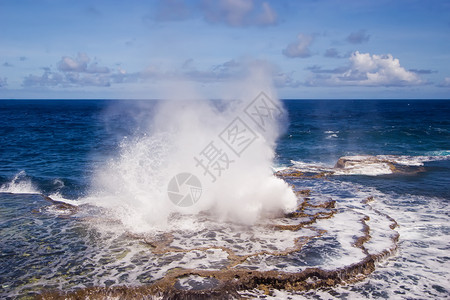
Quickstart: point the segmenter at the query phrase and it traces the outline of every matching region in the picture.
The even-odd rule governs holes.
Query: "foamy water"
[[[308,188],[312,190],[309,202],[317,205],[332,196],[337,202],[335,215],[328,219],[317,219],[315,223],[302,227],[295,231],[275,229],[272,224],[298,224],[304,219],[293,219],[275,218],[250,226],[219,222],[211,215],[196,216],[176,215],[171,218],[173,227],[169,230],[137,235],[131,235],[121,223],[113,219],[107,220],[98,208],[82,205],[65,226],[61,226],[57,215],[64,216],[68,213],[51,205],[41,210],[42,226],[46,229],[39,234],[43,240],[56,238],[62,242],[54,251],[61,252],[60,257],[47,266],[42,266],[43,273],[47,268],[51,276],[41,277],[38,281],[23,285],[21,289],[31,288],[51,284],[59,277],[59,289],[71,289],[82,286],[86,281],[96,285],[139,284],[150,283],[162,278],[172,269],[179,268],[219,272],[230,267],[266,271],[299,272],[309,267],[316,267],[327,270],[347,267],[365,258],[366,254],[354,245],[357,238],[364,235],[361,221],[363,217],[368,216],[372,241],[366,242],[369,252],[375,254],[387,249],[394,247],[392,236],[397,231],[390,228],[392,221],[383,214],[376,212],[371,206],[380,201],[379,208],[384,210],[383,194],[378,193],[375,202],[369,205],[360,202],[377,191],[371,190],[361,191],[359,186],[334,182],[328,183],[312,180],[301,184],[296,188]],[[304,212],[313,215],[327,210],[311,208]],[[82,273],[72,273],[71,268],[67,268],[67,262],[83,271]],[[29,259],[39,261],[44,252],[39,251]],[[80,236],[73,235],[74,230],[85,232]],[[339,195],[344,191],[352,193],[340,198]],[[60,280],[64,273],[68,280]],[[81,250],[73,252],[70,247]],[[56,216],[55,220],[45,216]],[[301,241],[309,241],[304,246]],[[24,273],[23,278],[29,277]]]
[[[19,171],[21,172],[17,173],[11,181],[0,186],[0,192],[7,193],[11,193],[32,194],[38,194],[39,192],[34,186],[30,179],[26,177],[26,172],[24,171]]]
[[[450,155],[430,156],[417,156],[395,155],[377,155],[375,156],[363,155],[357,156],[344,156],[339,159],[347,162],[344,167],[330,166],[323,163],[312,163],[297,161],[291,161],[292,167],[304,172],[316,172],[314,173],[326,172],[332,175],[361,175],[374,176],[391,174],[396,173],[395,164],[405,166],[414,167],[423,166],[426,162],[446,160],[450,159]],[[286,170],[288,168],[281,168],[280,171]]]
[[[269,284],[237,292],[246,297],[284,298],[345,299],[378,298],[411,299],[446,298],[449,294],[448,250],[450,229],[448,225],[448,153],[447,149],[445,123],[439,124],[440,131],[428,126],[422,133],[420,118],[405,116],[406,124],[398,130],[381,122],[375,127],[357,121],[336,123],[335,113],[311,114],[308,104],[292,111],[291,120],[296,124],[282,139],[275,155],[275,141],[263,132],[258,132],[258,141],[246,150],[215,183],[210,182],[193,158],[211,141],[222,143],[216,131],[222,125],[227,126],[243,102],[234,102],[229,108],[225,105],[198,104],[201,113],[192,109],[190,103],[180,111],[174,111],[180,119],[170,120],[169,116],[179,104],[160,107],[157,121],[141,102],[133,108],[133,127],[125,123],[122,135],[108,136],[120,132],[113,117],[106,126],[112,130],[96,132],[92,126],[93,118],[85,114],[85,106],[80,104],[81,130],[70,131],[72,126],[64,126],[65,114],[47,114],[55,134],[69,137],[56,145],[44,135],[32,148],[42,147],[41,163],[36,163],[32,156],[16,156],[10,145],[23,145],[20,140],[4,145],[10,155],[5,158],[12,166],[2,166],[0,201],[0,230],[2,234],[0,288],[0,298],[30,296],[51,289],[71,292],[97,286],[101,297],[105,286],[133,293],[136,286],[152,286],[166,279],[179,291],[204,289],[208,292],[219,287],[226,276],[249,274],[299,274],[312,267],[329,272],[345,270],[371,255],[377,259],[375,271],[369,269],[338,285],[303,292],[275,289]],[[180,170],[195,172],[202,181],[204,192],[194,208],[175,207],[167,196],[168,180]],[[73,140],[102,149],[87,160],[78,147],[69,152]],[[34,110],[29,109],[23,124],[16,128],[24,136]],[[421,149],[415,149],[411,139],[421,133]],[[304,283],[313,285],[321,280],[313,276],[305,279]],[[57,154],[49,157],[47,151],[52,143]],[[121,111],[123,104],[115,103],[108,107]],[[252,120],[239,113],[242,120],[251,124]],[[13,140],[20,135],[10,134],[5,141]],[[273,159],[280,159],[282,163],[274,168]],[[292,189],[299,193],[291,203]],[[332,125],[323,117],[333,115]],[[163,124],[162,131],[155,130],[155,124]],[[364,145],[358,144],[358,137],[364,136]],[[14,113],[4,113],[3,120]],[[117,140],[121,146],[111,147]],[[180,126],[188,122],[192,127]],[[36,112],[36,121],[42,115]],[[415,126],[410,120],[418,120]]]
[[[440,299],[447,298],[449,294],[450,271],[447,267],[449,262],[448,253],[450,246],[450,228],[448,224],[448,214],[449,204],[445,199],[406,195],[400,195],[395,193],[385,194],[375,189],[348,183],[339,183],[339,189],[351,189],[358,197],[374,196],[374,201],[370,202],[372,207],[389,215],[397,221],[399,226],[397,230],[400,235],[397,252],[394,256],[378,262],[375,271],[365,280],[359,283],[301,293],[273,290],[269,299],[287,299],[298,297],[308,299],[358,299],[363,298],[378,299],[382,298],[391,299]],[[377,251],[388,245],[384,244],[386,231],[381,230],[377,232],[370,231],[374,242],[365,245]],[[256,297],[265,292],[256,290],[243,292]],[[379,220],[371,218],[368,224],[372,227],[374,222],[379,224]],[[338,225],[345,229],[345,219]],[[382,227],[381,223],[374,228]],[[383,221],[385,227],[388,224]]]
[[[58,259],[41,268],[44,273],[53,274],[21,286],[16,292],[55,284],[57,277],[59,289],[72,289],[83,286],[88,282],[99,286],[128,284],[135,285],[150,283],[162,278],[172,269],[179,268],[218,272],[230,267],[265,271],[300,272],[306,268],[317,267],[326,270],[344,268],[363,259],[366,255],[353,244],[363,233],[362,218],[367,218],[366,223],[370,228],[370,239],[363,245],[371,255],[394,248],[393,237],[399,233],[398,247],[393,256],[380,260],[374,273],[360,283],[302,293],[297,295],[307,298],[351,297],[356,298],[366,295],[371,298],[386,297],[391,298],[430,297],[445,297],[448,292],[444,281],[449,279],[447,250],[449,246],[448,205],[441,199],[381,192],[358,184],[318,179],[293,180],[297,189],[310,189],[309,202],[317,204],[329,198],[336,200],[336,212],[331,218],[319,219],[314,223],[294,231],[273,229],[270,224],[292,225],[305,220],[276,218],[251,226],[219,222],[207,215],[197,217],[186,215],[173,215],[172,230],[132,236],[116,219],[106,220],[97,208],[85,205],[62,226],[57,217],[68,214],[51,205],[44,209],[35,221],[42,229],[39,235],[43,241],[57,238],[60,242],[59,246],[38,250],[35,254],[27,251],[27,259],[37,263],[45,253],[59,252]],[[188,289],[193,286],[204,287],[215,284],[200,276],[195,278],[183,277],[178,284],[180,289]],[[271,289],[272,298],[288,298],[298,294],[291,292]],[[303,246],[297,246],[299,236],[309,241]],[[241,291],[243,295],[258,295],[261,291]],[[11,228],[11,235],[6,236],[5,241],[13,237],[15,230]],[[312,208],[308,213],[315,214],[321,210]],[[81,236],[72,234],[80,229],[84,232]],[[71,271],[75,267],[85,271],[80,273]],[[399,226],[392,230],[393,218]],[[22,277],[27,281],[28,276],[25,272]],[[164,236],[169,231],[172,237]],[[62,281],[62,274],[68,279]],[[367,198],[373,199],[365,204]]]

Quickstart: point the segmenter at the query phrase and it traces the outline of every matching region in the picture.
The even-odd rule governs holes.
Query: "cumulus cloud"
[[[282,52],[286,57],[293,58],[299,57],[302,58],[306,58],[312,56],[311,52],[309,48],[313,41],[313,36],[307,35],[300,33],[297,37],[296,41],[289,44],[286,48],[282,50]]]
[[[418,84],[423,83],[421,79],[415,73],[407,71],[402,67],[400,65],[399,59],[395,58],[390,54],[384,55],[371,55],[368,53],[360,53],[357,51],[350,57],[351,69],[342,75],[342,80],[353,80],[353,78],[362,79],[361,83],[365,85],[401,85]]]
[[[90,64],[86,70],[84,71],[87,73],[101,73],[105,74],[110,72],[109,68],[108,68],[104,66],[100,66],[97,62],[93,62],[95,63]]]
[[[133,73],[112,74],[113,83],[133,82],[151,80],[154,82],[169,80],[177,80],[182,79],[205,84],[230,81],[241,77],[248,73],[248,65],[256,65],[266,70],[272,77],[274,85],[279,88],[290,87],[297,87],[302,84],[293,78],[293,73],[285,73],[276,65],[265,60],[233,59],[212,66],[208,68],[197,68],[193,59],[187,59],[178,70],[163,70],[154,66],[150,66],[141,72]]]
[[[234,80],[241,77],[248,72],[248,65],[254,65],[262,66],[272,76],[275,86],[282,88],[285,87],[298,87],[301,83],[293,78],[293,73],[285,73],[276,65],[265,60],[233,59],[205,68],[198,68],[193,59],[188,59],[175,69],[165,69],[157,65],[150,65],[138,72],[128,72],[120,67],[116,70],[106,72],[95,63],[90,63],[89,57],[84,54],[80,54],[75,58],[67,57],[63,57],[57,65],[57,71],[50,68],[43,68],[43,73],[39,75],[31,74],[25,77],[21,86],[27,87],[38,86],[67,88],[68,87],[99,86],[105,87],[117,84],[143,82],[151,82],[155,83],[174,80],[187,80],[204,84],[223,82]]]
[[[58,86],[63,87],[90,86],[110,86],[110,80],[111,80],[109,76],[99,76],[95,74],[67,73],[67,74],[45,70],[42,75],[33,75],[31,74],[25,77],[23,81],[22,86],[27,87],[37,86],[54,87]]]
[[[269,3],[256,0],[204,0],[201,9],[206,20],[211,23],[223,23],[230,26],[236,27],[249,26],[253,25],[258,26],[265,26],[277,24],[277,14],[269,4]]]
[[[359,31],[350,33],[348,37],[346,38],[347,42],[354,44],[361,44],[369,41],[370,37],[371,36],[367,34],[365,30],[361,30]]]
[[[77,57],[75,58],[67,57],[69,56],[62,57],[61,61],[58,64],[58,70],[65,72],[82,72],[86,70],[87,69],[87,65],[90,59],[89,58],[85,53],[78,53]]]
[[[57,71],[53,71],[49,68],[43,68],[44,71],[42,75],[35,75],[31,74],[25,77],[22,84],[24,87],[39,86],[54,87],[59,86],[63,87],[86,86],[109,86],[111,83],[111,72],[109,68],[99,65],[98,62],[92,62],[88,55],[85,53],[79,53],[75,58],[67,56],[62,57],[60,61],[57,64]]]
[[[226,80],[238,74],[243,71],[243,66],[234,60],[230,60],[220,64],[211,66],[211,67],[204,69],[197,68],[193,59],[188,59],[182,63],[179,69],[166,70],[154,65],[150,65],[141,71],[129,73],[123,70],[110,76],[113,83],[141,82],[150,80],[154,82],[169,80],[179,80],[181,79],[204,83],[219,82]]]
[[[65,77],[65,83],[76,86],[109,86],[111,85],[109,76],[98,76],[95,74],[85,74],[81,75],[80,73],[68,73]]]
[[[450,87],[450,77],[446,77],[440,84],[437,85],[440,87]]]
[[[33,75],[31,74],[25,77],[22,84],[24,87],[41,86],[48,86],[53,87],[63,83],[64,79],[62,75],[61,74],[56,72],[52,72],[47,69],[43,71],[45,72],[41,75]]]
[[[7,79],[6,77],[2,78],[0,76],[0,88],[6,87],[7,85]]]
[[[372,86],[401,86],[418,85],[426,83],[415,73],[407,70],[401,66],[399,60],[390,54],[384,55],[372,55],[368,53],[361,53],[356,51],[349,57],[349,66],[326,70],[316,66],[309,69],[314,74],[307,82],[308,85],[349,85]]]
[[[75,58],[64,56],[58,64],[58,70],[64,72],[77,72],[82,73],[80,72],[89,73],[108,73],[110,72],[109,68],[105,67],[99,66],[97,62],[94,62],[89,65],[90,59],[86,53],[78,53],[77,57]]]

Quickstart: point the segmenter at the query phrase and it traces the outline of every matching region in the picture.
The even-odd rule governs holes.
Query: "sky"
[[[233,83],[246,76],[249,66],[261,66],[273,80],[278,96],[285,99],[450,99],[450,1],[446,0],[290,0],[174,0],[158,1],[136,0],[119,1],[111,0],[72,1],[58,0],[0,0],[0,99],[165,99],[168,90],[175,90],[185,83],[204,97],[213,99],[222,98],[226,89],[233,89]]]

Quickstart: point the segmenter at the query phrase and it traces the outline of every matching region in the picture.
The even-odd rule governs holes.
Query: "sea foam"
[[[324,172],[330,175],[361,175],[372,176],[387,175],[395,173],[404,173],[404,174],[416,172],[418,170],[412,168],[409,173],[407,167],[420,167],[424,166],[424,163],[434,161],[449,160],[450,156],[444,155],[440,156],[434,155],[418,156],[396,155],[354,155],[340,157],[336,165],[334,166],[330,166],[322,163],[306,162],[291,160],[292,166],[293,167],[281,169],[282,172],[286,172],[293,168],[303,172],[308,172],[319,173]],[[403,166],[407,168],[400,170],[397,169],[398,166]]]
[[[14,176],[14,177],[9,183],[3,184],[0,188],[0,192],[18,194],[39,194],[40,192],[35,187],[31,181],[31,179],[27,177],[27,176],[26,172],[22,170]]]

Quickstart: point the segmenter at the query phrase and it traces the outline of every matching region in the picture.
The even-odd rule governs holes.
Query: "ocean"
[[[450,297],[450,217],[450,100],[283,100],[286,116],[282,132],[273,146],[272,173],[292,186],[298,197],[298,208],[294,213],[263,218],[248,224],[241,224],[202,213],[197,215],[166,212],[174,221],[165,229],[148,229],[135,219],[135,211],[142,211],[142,220],[156,216],[169,207],[169,200],[152,207],[152,197],[166,197],[167,183],[161,178],[167,153],[164,142],[168,137],[153,138],[159,132],[148,124],[161,101],[77,100],[0,100],[0,297],[6,299],[79,292],[95,287],[99,295],[129,295],[142,292],[145,286],[151,293],[169,281],[167,291],[177,296],[194,295],[206,290],[216,297],[327,299],[441,299]],[[99,196],[108,188],[113,191],[108,197],[120,197],[120,209],[98,204],[106,199]],[[230,167],[247,159],[244,147],[235,160],[229,160]],[[236,180],[220,193],[234,189],[252,180]],[[219,113],[227,108],[223,103],[212,103]],[[254,197],[273,190],[260,186]],[[197,128],[193,126],[194,143],[209,143],[194,135]],[[231,209],[218,203],[219,210]],[[204,197],[210,196],[204,184]]]

